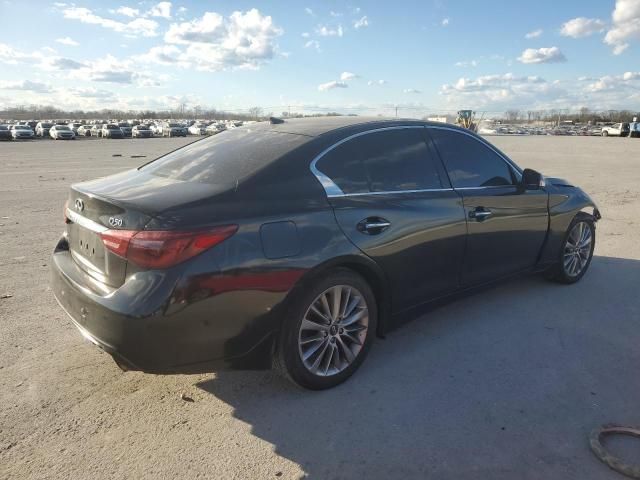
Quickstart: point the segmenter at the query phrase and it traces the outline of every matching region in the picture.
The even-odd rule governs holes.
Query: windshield
[[[18,125],[14,127],[16,128],[14,129],[19,130],[31,130],[31,128],[27,126],[22,125]]]
[[[53,124],[49,123],[43,123],[42,122],[41,127],[46,128],[51,128]]]
[[[5,125],[0,125],[0,130],[8,130],[8,127]]]
[[[170,122],[169,127],[181,127],[181,125],[176,123],[171,123]]]
[[[146,126],[143,126],[141,125],[136,127],[134,127],[138,130],[147,130],[150,129]]]
[[[130,125],[126,123],[119,123],[119,125],[118,123],[119,127],[130,127]]]
[[[70,128],[66,126],[55,126],[56,130],[68,130],[66,131],[70,130]]]
[[[105,128],[109,130],[119,130],[120,128],[116,125],[106,125]]]

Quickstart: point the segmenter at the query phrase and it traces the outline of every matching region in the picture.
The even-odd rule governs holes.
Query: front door
[[[471,286],[483,283],[533,267],[536,263],[545,239],[548,227],[548,193],[542,189],[529,191],[520,184],[520,174],[509,161],[478,138],[465,132],[444,127],[429,127],[428,131],[444,163],[455,190],[462,196],[467,224],[467,242],[461,276],[462,286]]]

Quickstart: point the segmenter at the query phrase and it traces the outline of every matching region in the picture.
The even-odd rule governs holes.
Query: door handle
[[[370,235],[373,235],[381,233],[392,225],[388,220],[378,217],[370,217],[360,221],[357,225],[357,229],[362,233]]]
[[[486,209],[483,207],[477,207],[477,208],[469,212],[469,218],[475,219],[477,221],[482,221],[492,216],[493,214],[490,209]]]

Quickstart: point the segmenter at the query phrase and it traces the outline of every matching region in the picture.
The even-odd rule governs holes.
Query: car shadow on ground
[[[612,421],[640,425],[638,366],[640,359],[640,313],[637,306],[640,281],[640,260],[596,256],[587,275],[578,284],[567,286],[550,283],[539,277],[524,278],[446,305],[378,340],[361,369],[348,382],[330,391],[310,392],[298,389],[272,372],[222,372],[197,385],[233,407],[235,417],[251,425],[253,434],[274,445],[276,453],[300,465],[309,478],[436,478],[440,479],[617,478],[591,455],[586,438],[592,427]]]

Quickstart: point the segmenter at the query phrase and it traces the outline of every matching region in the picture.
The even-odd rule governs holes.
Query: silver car
[[[65,125],[54,125],[49,131],[49,136],[55,140],[61,139],[66,140],[71,140],[75,139],[75,135],[69,126]]]
[[[27,125],[13,125],[11,128],[11,135],[14,140],[23,139],[34,139],[34,133],[32,129]]]

